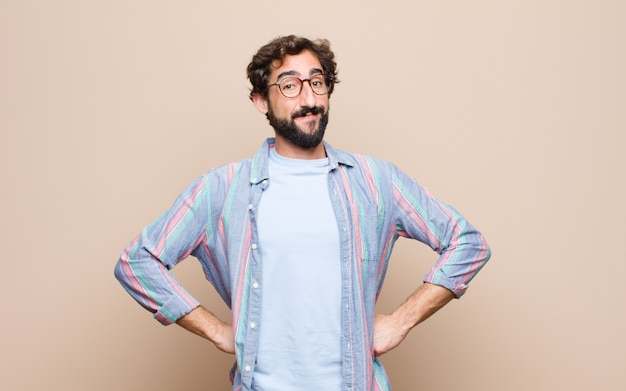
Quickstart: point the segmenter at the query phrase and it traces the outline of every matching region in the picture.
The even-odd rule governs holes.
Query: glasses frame
[[[274,83],[269,84],[268,88],[272,86],[277,86],[281,94],[288,99],[297,98],[302,92],[303,87],[305,82],[308,82],[309,86],[314,94],[321,96],[325,95],[329,93],[331,89],[331,85],[333,81],[333,78],[327,78],[324,73],[318,73],[313,75],[306,79],[302,79],[295,76],[291,76],[285,77],[278,81]],[[280,87],[280,84],[286,79],[298,79],[301,83],[299,93],[293,96],[288,96],[284,93]],[[319,76],[322,76],[327,87],[327,91],[323,93],[316,92],[311,84],[311,79]]]

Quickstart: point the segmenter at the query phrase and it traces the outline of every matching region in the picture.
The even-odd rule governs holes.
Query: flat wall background
[[[188,183],[212,167],[252,155],[271,130],[247,98],[246,66],[255,50],[275,36],[292,33],[330,39],[337,56],[341,82],[332,96],[328,140],[337,148],[388,158],[419,180],[439,198],[454,205],[485,233],[495,254],[465,296],[413,331],[403,345],[383,358],[395,390],[622,390],[626,388],[626,314],[624,310],[626,158],[626,3],[622,1],[319,1],[314,3],[231,1],[0,1],[0,229],[2,320],[0,327],[0,389],[11,390],[227,390],[231,358],[177,327],[162,327],[129,298],[113,278],[112,269],[122,248],[147,224],[165,210]],[[378,309],[388,313],[413,291],[435,258],[430,250],[408,240],[398,242]],[[204,304],[225,319],[229,313],[202,276],[198,264],[192,258],[175,270],[177,276]]]

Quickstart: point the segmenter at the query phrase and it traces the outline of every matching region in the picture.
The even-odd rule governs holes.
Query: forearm
[[[234,339],[232,326],[221,321],[213,314],[201,306],[198,306],[190,312],[176,321],[177,324],[187,330],[212,342],[217,348],[227,353],[234,353]]]
[[[425,320],[453,299],[456,296],[449,290],[440,286],[428,283],[424,283],[400,306],[390,315],[401,328],[403,332],[408,333],[414,327]]]
[[[375,356],[381,355],[397,347],[404,339],[412,328],[425,320],[441,308],[456,296],[448,289],[428,283],[424,283],[421,287],[416,290],[409,298],[390,315],[376,314],[374,322],[373,352]]]

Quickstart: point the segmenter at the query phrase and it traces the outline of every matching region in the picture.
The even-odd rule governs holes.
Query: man
[[[275,39],[257,51],[247,69],[252,86],[250,97],[257,109],[267,117],[276,135],[266,141],[253,158],[214,169],[191,184],[168,211],[148,227],[123,252],[114,273],[130,294],[163,324],[175,323],[211,341],[220,350],[237,355],[231,375],[234,390],[350,390],[367,391],[392,389],[377,357],[398,346],[412,328],[466,290],[469,282],[488,260],[491,253],[482,235],[452,208],[437,201],[422,187],[390,163],[377,159],[335,150],[323,140],[329,112],[329,98],[337,81],[336,65],[328,41],[289,36]],[[393,243],[400,237],[414,238],[428,245],[441,255],[424,280],[424,284],[390,315],[374,314],[375,303],[382,286]],[[175,280],[168,270],[191,254],[200,260],[207,278],[232,310],[232,325],[218,319],[195,300]]]

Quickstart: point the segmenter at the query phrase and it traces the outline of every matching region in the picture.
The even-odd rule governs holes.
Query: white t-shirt
[[[262,302],[259,329],[259,344],[252,389],[256,391],[341,390],[341,282],[339,233],[329,194],[328,181],[328,159],[311,160],[291,159],[280,156],[272,148],[269,163],[270,182],[259,203],[258,228],[262,254],[262,277],[261,288]]]

